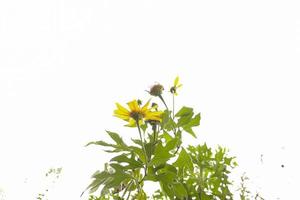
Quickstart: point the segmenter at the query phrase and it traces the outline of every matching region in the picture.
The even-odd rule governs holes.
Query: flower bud
[[[162,92],[164,89],[162,85],[158,84],[154,85],[151,87],[151,88],[149,93],[153,96],[161,96]]]

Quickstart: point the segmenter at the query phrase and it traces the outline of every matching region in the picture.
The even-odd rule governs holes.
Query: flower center
[[[130,117],[137,121],[141,120],[144,116],[143,115],[141,112],[134,111],[130,113]]]
[[[170,92],[173,94],[177,93],[176,92],[176,87],[172,86],[174,87],[171,87]]]

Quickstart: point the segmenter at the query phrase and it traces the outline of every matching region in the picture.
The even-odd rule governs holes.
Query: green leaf
[[[153,144],[151,141],[150,143],[146,143],[145,146],[146,153],[148,158],[150,158],[153,152]]]
[[[117,163],[110,163],[109,165],[114,169],[118,171],[124,171],[125,167]]]
[[[179,138],[173,138],[167,142],[165,149],[168,151],[173,150],[175,148],[176,148],[180,141]]]
[[[111,147],[114,149],[112,150],[104,150],[109,153],[114,153],[122,151],[128,151],[128,147],[124,142],[120,136],[116,133],[108,131],[106,131],[109,135],[115,142],[117,144],[109,144],[109,143],[102,141],[98,141],[90,142],[85,146],[93,145],[98,145],[107,147]]]
[[[187,197],[187,195],[188,195],[186,190],[182,183],[174,183],[173,186],[174,192],[176,197],[181,198],[181,199]]]
[[[186,167],[191,171],[193,171],[193,164],[192,160],[190,156],[183,147],[177,159],[173,164],[175,167],[182,168]]]
[[[166,109],[162,115],[162,121],[161,125],[162,129],[169,131],[175,128],[176,126],[176,124],[170,116],[171,112],[172,111],[168,111]]]
[[[186,125],[190,127],[199,126],[200,125],[200,121],[201,117],[199,112],[196,116],[195,114],[195,117],[191,120],[190,121],[190,122]]]
[[[159,165],[164,163],[169,160],[172,156],[166,148],[162,146],[161,142],[160,141],[157,145],[155,150],[153,159],[150,161],[149,166],[154,165]]]
[[[146,131],[147,127],[147,123],[143,123],[145,124],[140,125],[140,127],[143,131],[144,133]]]
[[[190,122],[186,122],[188,123],[182,126],[184,130],[190,134],[194,137],[196,138],[196,136],[192,128],[193,127],[198,126],[200,125],[200,121],[201,117],[199,112],[194,118],[190,118],[189,121]]]
[[[177,174],[170,171],[164,171],[157,175],[157,180],[166,184],[172,184],[177,176]]]
[[[221,161],[222,161],[224,156],[226,152],[226,149],[224,148],[219,147],[217,151],[216,152],[215,157],[216,161],[220,162]]]
[[[136,155],[137,155],[138,158],[144,163],[146,163],[146,159],[144,153],[144,151],[142,149],[135,146],[129,146],[129,150]]]
[[[196,135],[191,127],[186,127],[186,125],[183,129],[188,133],[194,137],[195,138],[197,138]]]
[[[140,139],[131,139],[134,143],[140,145],[138,146],[142,146],[142,143]]]
[[[128,179],[130,180],[132,177],[128,174],[126,174],[126,173],[122,171],[116,170],[116,172],[112,174],[110,174],[110,176],[104,184],[104,186],[101,192],[102,195],[106,193],[108,189],[120,186],[120,184],[124,181]]]
[[[193,108],[183,106],[176,114],[175,116],[177,117],[188,116],[192,114],[193,116]]]
[[[164,141],[168,142],[172,139],[174,138],[167,132],[165,130],[162,135],[162,137],[166,140]]]
[[[110,177],[110,174],[109,173],[105,171],[101,172],[97,171],[97,172],[93,174],[92,178],[94,178],[94,181],[93,179],[92,183],[86,188],[90,190],[90,193],[92,193],[96,191],[100,186],[102,184]]]
[[[94,145],[107,146],[112,147],[116,147],[116,145],[107,143],[103,141],[93,141],[95,142],[90,142],[84,146]]]
[[[173,188],[171,184],[166,184],[162,182],[160,182],[160,185],[163,191],[163,193],[164,191],[166,195],[172,200],[174,199],[174,194],[175,196]]]
[[[131,169],[142,168],[143,166],[143,164],[141,162],[137,161],[132,157],[133,158],[129,158],[124,154],[120,154],[122,155],[119,155],[111,159],[111,161],[115,161],[121,163],[128,163],[129,165],[128,167]]]
[[[196,138],[196,136],[192,128],[192,127],[199,126],[200,124],[200,120],[201,118],[200,113],[194,116],[194,113],[192,108],[186,107],[182,107],[176,115],[177,119],[178,117],[178,121],[177,125],[178,127],[182,127],[186,132],[190,134],[194,137]]]
[[[134,198],[137,200],[147,200],[147,196],[145,192],[142,190],[141,191],[137,193],[137,194]]]
[[[170,114],[171,112],[167,110],[166,109],[162,115],[161,114],[162,120],[161,126],[162,125],[163,126],[168,122],[170,118]]]
[[[114,132],[106,131],[109,135],[116,143],[117,144],[124,147],[125,146],[127,146],[122,139],[118,134]]]

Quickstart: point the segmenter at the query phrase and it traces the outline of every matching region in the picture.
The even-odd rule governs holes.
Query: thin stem
[[[176,155],[181,146],[182,145],[178,145],[175,152],[174,151],[174,155]]]
[[[126,200],[130,200],[129,199],[131,192],[130,190]]]
[[[174,98],[173,101],[173,119],[169,111],[169,109],[162,96],[161,95],[157,96],[159,97],[165,106],[169,114],[173,121],[174,119]],[[173,127],[173,132],[176,137],[176,127]]]
[[[152,126],[153,130],[153,145],[151,146],[150,159],[151,161],[151,157],[155,150],[155,148],[157,137],[157,132],[158,134],[157,129],[157,125],[154,125]]]
[[[144,141],[142,137],[141,129],[140,128],[139,123],[137,120],[136,123],[138,130],[140,138],[142,145],[142,146],[145,156],[146,164],[148,162],[146,150],[145,148]]]
[[[142,145],[143,151],[144,151],[145,159],[144,175],[142,179],[137,183],[140,184],[142,182],[147,174],[148,164],[148,158],[146,150],[144,143],[144,141],[142,139],[141,131],[138,120],[137,119],[136,123],[140,137]]]
[[[175,99],[174,94],[172,95],[173,99],[172,97],[173,101],[173,110],[172,111],[173,119],[174,121],[175,113]]]
[[[159,97],[165,106],[167,110],[169,110],[167,105],[162,96],[161,95],[157,96]]]
[[[132,181],[129,181],[131,182],[127,185],[125,190],[122,196],[122,199],[124,197],[128,190],[131,186],[132,185]]]
[[[203,178],[203,174],[202,165],[200,168],[200,175],[199,179],[200,177],[199,181],[200,181],[199,187],[200,199],[201,197],[202,192]]]
[[[136,179],[134,179],[136,183],[136,186],[138,190],[139,193],[141,189],[140,186],[140,182]],[[131,192],[131,191],[130,190],[130,192]],[[130,193],[129,192],[129,194],[130,194]]]

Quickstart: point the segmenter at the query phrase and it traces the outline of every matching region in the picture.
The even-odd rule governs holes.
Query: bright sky
[[[90,181],[89,176],[103,165],[109,158],[97,147],[83,147],[87,142],[107,138],[103,130],[119,131],[123,137],[129,138],[135,134],[122,126],[122,122],[112,117],[115,101],[124,103],[135,98],[148,99],[144,91],[156,81],[168,87],[178,74],[184,85],[177,100],[177,105],[185,105],[195,107],[202,115],[201,127],[197,131],[199,136],[196,141],[187,136],[186,143],[201,143],[205,141],[211,145],[219,144],[229,148],[240,164],[239,172],[246,171],[255,186],[267,199],[294,199],[298,194],[299,166],[300,168],[298,140],[300,113],[299,75],[300,53],[300,14],[298,1],[217,1],[113,0],[50,0],[46,1],[34,0],[0,1],[0,190],[4,191],[7,200],[32,200],[43,187],[44,173],[51,167],[64,167],[61,179],[52,190],[49,200],[78,200],[81,193]],[[263,164],[259,160],[263,153]]]

